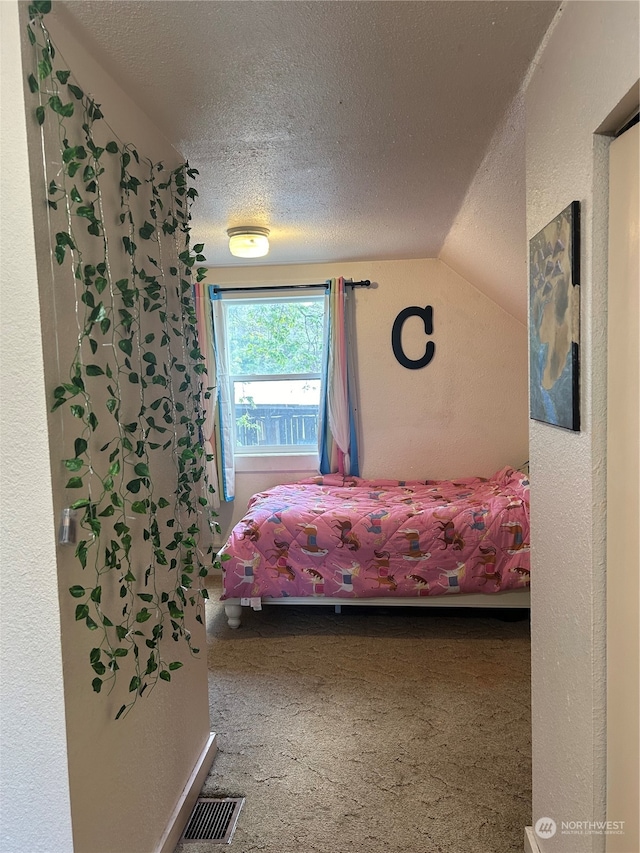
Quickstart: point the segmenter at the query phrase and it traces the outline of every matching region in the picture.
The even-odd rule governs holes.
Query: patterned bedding
[[[529,479],[523,474],[507,467],[489,479],[469,478],[452,481],[412,481],[368,480],[338,475],[325,475],[275,487],[252,497],[246,515],[234,528],[223,550],[224,598],[244,598],[322,596],[348,598],[386,596],[411,597],[466,593],[492,593],[529,586]]]

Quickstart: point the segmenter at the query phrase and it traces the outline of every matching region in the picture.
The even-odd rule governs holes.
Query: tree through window
[[[232,299],[224,304],[231,388],[234,410],[236,453],[282,452],[317,446],[319,402],[324,342],[324,296],[270,299]]]

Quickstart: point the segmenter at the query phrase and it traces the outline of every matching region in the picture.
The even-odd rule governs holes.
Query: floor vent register
[[[244,803],[244,798],[199,798],[190,817],[182,837],[181,842],[204,841],[220,844],[230,844],[236,827],[240,811]]]

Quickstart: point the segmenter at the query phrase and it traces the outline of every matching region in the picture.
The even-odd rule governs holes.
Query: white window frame
[[[319,454],[317,445],[255,445],[239,447],[236,443],[235,427],[233,433],[233,450],[237,471],[289,471],[298,470],[302,472],[317,469],[319,462]],[[228,310],[235,304],[276,304],[314,301],[324,303],[326,312],[325,292],[316,290],[309,290],[290,295],[276,296],[272,295],[229,294],[222,303],[224,320],[227,330],[227,347],[230,343],[229,338]],[[230,374],[228,379],[230,388],[230,399],[235,402],[235,382],[294,380],[322,380],[322,373],[313,373],[269,374]],[[325,315],[323,326],[323,337],[327,332]],[[327,344],[323,339],[323,347]]]

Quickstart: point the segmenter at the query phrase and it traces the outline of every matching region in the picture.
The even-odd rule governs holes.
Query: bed
[[[223,569],[223,596],[227,620],[232,629],[239,627],[243,605],[258,610],[265,604],[330,604],[339,611],[342,605],[443,606],[496,607],[529,607],[529,476],[507,466],[490,478],[473,477],[449,481],[417,481],[369,480],[335,474],[323,475],[272,488],[252,496],[245,517],[236,525],[220,553]]]

